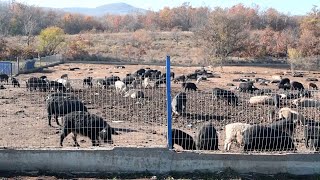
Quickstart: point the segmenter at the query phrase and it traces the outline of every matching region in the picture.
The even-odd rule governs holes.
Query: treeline
[[[39,35],[42,30],[48,27],[59,27],[67,34],[77,34],[83,32],[134,32],[141,29],[148,31],[190,31],[194,32],[195,38],[203,48],[207,51],[208,55],[222,59],[229,56],[244,57],[274,57],[278,58],[292,56],[287,52],[291,52],[295,57],[314,56],[320,55],[320,10],[315,6],[311,9],[309,13],[303,16],[293,16],[281,13],[272,8],[262,11],[257,7],[246,7],[240,4],[224,9],[220,8],[210,9],[206,7],[194,8],[187,3],[175,8],[170,8],[166,7],[157,12],[148,11],[144,14],[116,15],[106,15],[102,17],[95,17],[62,12],[54,10],[40,8],[19,3],[6,3],[2,2],[0,5],[0,33],[5,36],[11,36],[22,35],[27,37],[27,45],[29,45],[35,35]]]
[[[228,14],[240,15],[244,23],[252,30],[260,30],[269,27],[275,31],[281,31],[285,29],[298,29],[303,16],[291,16],[283,14],[272,8],[270,8],[265,11],[259,11],[258,7],[254,8],[246,7],[241,4],[236,5],[228,9],[223,9],[217,8],[212,10],[206,7],[194,8],[187,3],[175,8],[170,8],[166,7],[157,12],[152,11],[148,11],[144,14],[139,13],[126,15],[107,15],[100,17],[87,16],[79,14],[66,13],[61,11],[42,8],[23,4],[15,2],[11,3],[0,2],[0,33],[7,35],[26,35],[30,33],[36,36],[43,29],[50,26],[56,26],[62,28],[66,34],[76,34],[80,32],[93,30],[111,32],[131,32],[139,29],[154,30],[169,31],[176,27],[184,31],[191,31],[202,27],[207,23],[211,13],[218,11],[224,11]]]

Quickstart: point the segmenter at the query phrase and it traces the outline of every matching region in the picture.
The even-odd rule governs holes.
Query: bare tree
[[[5,36],[8,35],[9,31],[9,24],[11,17],[12,14],[11,14],[9,10],[9,5],[10,7],[9,3],[1,2],[0,3],[0,34]]]
[[[27,37],[27,45],[29,46],[31,41],[33,40],[34,31],[35,31],[37,24],[32,14],[28,14],[27,18],[26,16],[26,22],[25,20],[23,24],[24,30],[24,32]]]
[[[184,2],[180,7],[174,8],[173,9],[173,21],[174,26],[180,26],[183,31],[187,31],[191,28],[192,16],[192,11],[193,11],[192,7],[191,7],[189,2]]]

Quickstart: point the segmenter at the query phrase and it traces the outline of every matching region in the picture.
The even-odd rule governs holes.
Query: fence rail
[[[166,81],[161,83],[156,79],[148,81],[137,79],[125,86],[114,79],[92,79],[92,85],[90,79],[66,79],[55,81],[61,84],[39,79],[23,83],[18,87],[7,85],[7,89],[1,90],[0,103],[0,123],[0,146],[7,148],[30,148],[53,147],[71,147],[75,146],[86,147],[99,146],[104,149],[116,146],[129,147],[165,147],[183,150],[202,151],[218,153],[224,152],[239,153],[247,152],[256,153],[266,152],[289,153],[295,152],[302,153],[318,151],[320,132],[319,127],[320,95],[318,90],[295,91],[272,89],[260,91],[243,92],[235,90],[229,91],[216,88],[212,89],[192,91],[192,88],[183,91],[180,84],[171,83],[170,70],[170,60],[168,56],[167,62]],[[55,120],[57,115],[59,121]]]

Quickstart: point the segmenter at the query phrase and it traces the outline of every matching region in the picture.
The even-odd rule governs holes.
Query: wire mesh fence
[[[166,129],[166,110],[165,87],[160,87],[144,86],[141,82],[134,87],[128,84],[125,89],[116,89],[117,83],[123,81],[109,81],[104,87],[102,82],[109,79],[93,79],[91,84],[84,83],[84,80],[72,79],[62,79],[55,81],[44,80],[40,78],[29,78],[26,83],[21,83],[21,88],[9,86],[1,92],[1,119],[2,125],[0,145],[4,147],[22,148],[29,147],[61,147],[60,141],[63,131],[66,138],[62,144],[65,147],[77,145],[73,140],[74,134],[83,135],[77,138],[81,147],[89,147],[96,145],[107,147],[118,146],[149,147],[166,147],[165,135]],[[92,139],[97,140],[100,135],[97,137],[94,132],[101,132],[105,127],[105,122],[115,131],[112,135],[113,143],[94,143]],[[89,113],[76,114],[69,114],[74,111],[81,111]],[[95,120],[98,124],[90,124],[88,119]],[[68,136],[71,131],[73,135]]]
[[[181,113],[173,117],[173,142],[179,148],[186,150],[208,150],[218,152],[231,152],[235,153],[246,152],[313,152],[318,150],[319,128],[319,92],[310,90],[298,91],[291,91],[269,90],[266,92],[257,91],[251,92],[227,91],[222,89],[214,88],[213,90],[207,91],[189,91],[185,92],[184,101],[177,102],[176,109],[180,109]],[[179,108],[179,106],[184,106],[187,108]]]
[[[63,59],[61,54],[55,54],[57,55],[53,55],[39,58],[35,58],[36,61],[35,66],[36,67],[41,67],[50,65],[58,63],[62,61],[62,59]]]
[[[116,76],[101,78],[69,79],[67,75],[63,75],[58,79],[49,79],[45,77],[30,77],[24,82],[8,84],[4,82],[6,89],[1,90],[0,103],[0,120],[2,124],[0,134],[0,146],[14,148],[71,147],[75,146],[86,147],[98,146],[106,148],[117,146],[126,147],[166,147],[168,138],[172,140],[175,149],[201,151],[238,153],[249,152],[259,153],[264,152],[301,153],[318,151],[319,144],[319,90],[312,90],[252,89],[248,91],[243,88],[230,90],[219,88],[198,89],[199,82],[194,82],[190,80],[172,81],[170,90],[172,99],[172,136],[167,138],[168,123],[167,111],[166,76],[162,75],[156,75],[148,77],[139,75],[135,76],[131,74],[121,78]]]

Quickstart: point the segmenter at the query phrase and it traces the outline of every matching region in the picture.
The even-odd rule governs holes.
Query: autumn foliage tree
[[[235,16],[229,14],[224,10],[220,9],[216,9],[215,11],[210,14],[208,21],[204,28],[197,32],[195,36],[204,40],[207,47],[210,51],[209,54],[219,61],[221,65],[226,59],[230,54],[234,53],[243,49],[243,44],[242,44],[247,37],[247,32],[245,31],[245,27],[243,22]]]
[[[141,19],[145,29],[150,30],[155,30],[159,29],[160,25],[159,27],[159,22],[158,13],[156,12],[151,11],[147,11],[145,15],[146,16],[141,16],[140,19]]]
[[[240,19],[241,19],[244,24],[247,28],[254,29],[259,29],[260,27],[260,21],[261,19],[258,14],[258,7],[253,8],[249,7],[246,7],[242,4],[238,4],[233,6],[228,10],[230,12],[228,13],[238,17]]]
[[[277,58],[282,57],[286,57],[287,55],[287,48],[289,41],[289,40],[285,31],[279,31],[281,32],[275,31],[271,28],[266,28],[266,29],[262,31],[261,42],[262,47],[265,51],[265,55],[271,57],[275,57]]]
[[[64,32],[61,28],[57,27],[49,27],[43,30],[42,30],[39,36],[40,42],[39,51],[43,53],[45,55],[52,55],[56,53],[56,50],[59,45],[63,42],[64,42],[65,37],[64,36]]]
[[[309,15],[304,18],[300,26],[301,32],[301,36],[299,42],[299,46],[304,56],[311,56],[320,55],[320,10],[315,6],[309,14]]]
[[[159,11],[159,23],[162,30],[169,30],[174,27],[173,24],[173,11],[168,7],[164,7],[163,9]]]

